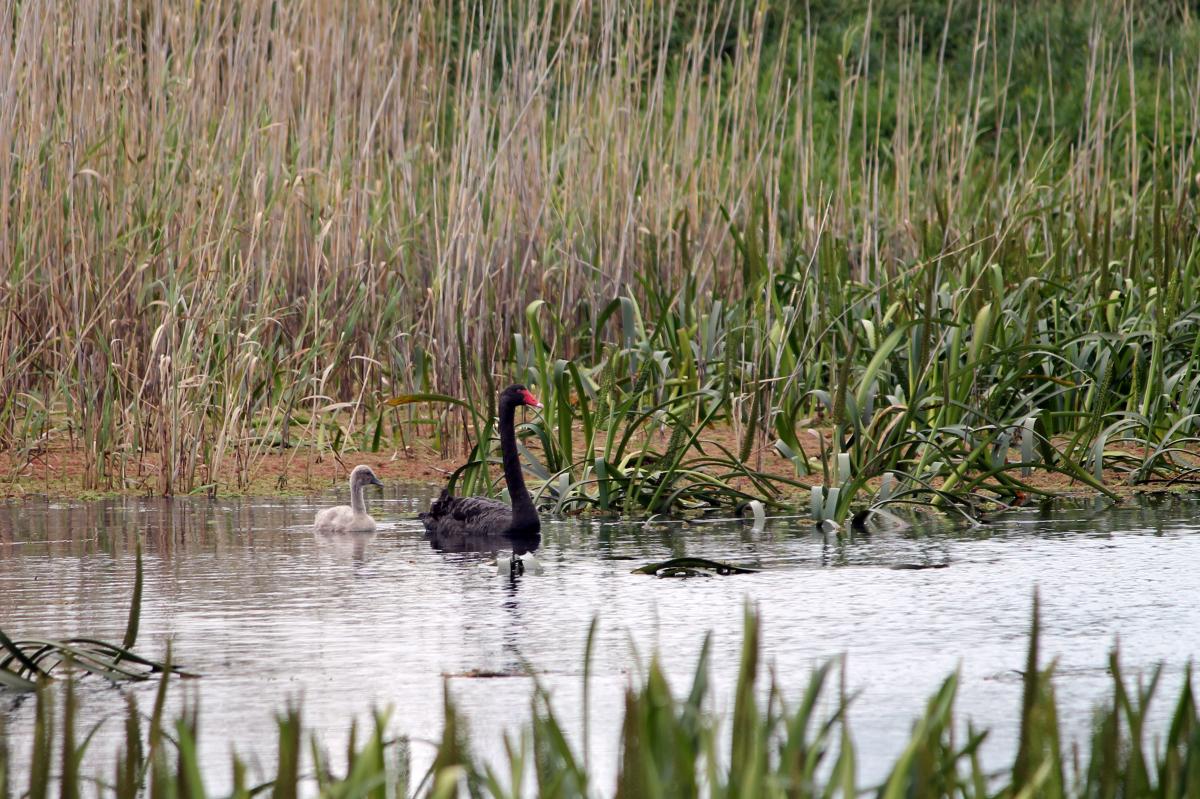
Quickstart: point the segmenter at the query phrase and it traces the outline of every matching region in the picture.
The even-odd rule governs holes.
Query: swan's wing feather
[[[432,504],[429,511],[420,517],[428,533],[444,535],[477,535],[498,533],[506,529],[511,523],[511,509],[505,504],[492,499],[481,497],[454,497],[444,491],[442,496]]]
[[[453,504],[452,513],[453,518],[470,525],[484,519],[498,516],[511,515],[510,509],[503,503],[485,497],[466,497],[460,498]]]
[[[438,498],[432,502],[428,511],[419,513],[418,518],[428,523],[444,517],[449,511],[455,499],[450,493],[448,489],[443,488]]]
[[[335,506],[321,510],[315,516],[314,527],[320,531],[372,530],[376,526],[373,520],[368,514],[356,514],[350,506]]]

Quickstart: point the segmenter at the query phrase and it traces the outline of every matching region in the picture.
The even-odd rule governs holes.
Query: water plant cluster
[[[151,679],[169,674],[190,675],[168,662],[153,661],[132,652],[138,637],[144,576],[140,542],[136,551],[135,579],[125,633],[119,645],[90,637],[56,638],[12,638],[0,627],[0,688],[15,692],[31,692],[59,676],[82,673],[100,676],[114,684]],[[0,790],[0,798],[8,795]]]
[[[831,663],[813,670],[803,691],[785,695],[773,672],[768,678],[761,660],[759,617],[748,609],[731,717],[721,718],[710,709],[709,641],[704,643],[691,685],[682,693],[671,686],[656,659],[627,687],[615,785],[599,779],[581,750],[557,719],[548,693],[535,685],[528,726],[506,739],[505,755],[487,763],[472,753],[469,735],[447,687],[443,730],[431,768],[422,776],[412,773],[410,743],[389,734],[389,713],[379,713],[362,735],[352,730],[341,767],[315,737],[305,736],[298,704],[278,716],[278,757],[263,782],[235,754],[232,759],[233,798],[266,794],[283,799],[299,796],[380,799],[403,797],[630,797],[704,796],[717,797],[939,797],[982,799],[1025,797],[1185,797],[1200,791],[1200,722],[1188,670],[1165,731],[1147,721],[1148,707],[1160,690],[1161,669],[1130,682],[1122,673],[1118,656],[1111,655],[1112,694],[1098,709],[1085,755],[1061,734],[1053,685],[1054,665],[1040,665],[1037,600],[1019,708],[1019,733],[1010,767],[985,769],[979,750],[989,734],[955,718],[958,675],[948,677],[914,720],[911,735],[879,784],[859,784],[851,722],[853,704]],[[0,730],[0,794],[42,799],[56,792],[65,799],[91,794],[108,797],[209,797],[203,776],[215,767],[197,754],[199,704],[192,700],[178,719],[168,720],[164,709],[170,678],[164,678],[148,716],[130,699],[123,723],[123,743],[107,773],[88,773],[83,759],[94,732],[77,730],[78,703],[72,681],[60,692],[61,714],[55,712],[55,693],[45,684],[37,692],[27,790],[13,783],[14,749]]]
[[[968,513],[981,492],[999,500],[1052,490],[1056,479],[1108,492],[1116,481],[1142,485],[1193,480],[1200,379],[1200,222],[1195,138],[1200,130],[1200,29],[1192,3],[803,2],[498,2],[479,15],[453,3],[343,4],[152,0],[139,8],[26,0],[0,16],[0,358],[0,452],[16,470],[60,446],[82,457],[85,487],[183,492],[244,487],[272,453],[401,450],[417,438],[470,458],[459,478],[484,491],[496,389],[514,378],[532,386],[547,405],[525,438],[547,505],[561,511],[670,512],[747,502],[810,507],[818,519],[845,520],[856,503],[932,502]]]

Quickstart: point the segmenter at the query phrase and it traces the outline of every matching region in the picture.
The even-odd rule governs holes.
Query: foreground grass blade
[[[625,797],[696,795],[770,798],[856,796],[860,792],[844,677],[834,691],[835,663],[816,667],[801,692],[772,673],[766,686],[762,681],[761,622],[754,608],[746,606],[741,660],[733,689],[732,716],[714,713],[709,704],[711,637],[703,641],[689,693],[676,696],[657,658],[627,688],[614,795]],[[974,799],[1049,796],[1185,797],[1200,789],[1200,725],[1188,670],[1164,732],[1151,732],[1147,709],[1160,691],[1159,670],[1130,687],[1114,654],[1110,661],[1111,696],[1098,710],[1089,747],[1073,751],[1062,742],[1051,668],[1040,668],[1040,614],[1035,600],[1021,700],[1013,709],[1021,720],[1011,768],[990,774],[981,768],[980,749],[987,733],[967,724],[965,739],[954,715],[960,676],[948,676],[915,719],[911,733],[882,783],[869,790],[883,799],[916,796]],[[315,738],[312,772],[301,766],[304,736],[299,705],[291,705],[278,718],[278,756],[264,784],[247,789],[244,769],[235,758],[235,795],[244,798],[267,791],[282,799],[313,793],[341,799],[377,799],[466,795],[507,799],[529,794],[522,782],[528,766],[537,777],[537,796],[579,799],[607,789],[574,750],[553,709],[554,699],[535,683],[530,721],[518,739],[507,739],[499,771],[471,755],[468,734],[447,684],[443,733],[427,778],[409,793],[407,742],[387,738],[388,714],[378,714],[363,746],[352,733],[345,776],[333,774]],[[188,701],[167,735],[162,720],[168,679],[162,680],[149,722],[148,748],[143,759],[137,709],[130,703],[123,746],[116,756],[115,784],[95,783],[100,796],[137,797],[148,768],[150,796],[205,797],[204,771],[217,765],[202,762],[197,745],[199,706]],[[71,681],[65,690],[61,725],[55,722],[53,695],[44,682],[36,692],[31,744],[33,760],[15,776],[28,781],[23,796],[45,798],[56,787],[61,798],[76,799],[90,781],[82,757],[95,730],[76,743],[77,698]],[[0,734],[0,785],[14,773]]]

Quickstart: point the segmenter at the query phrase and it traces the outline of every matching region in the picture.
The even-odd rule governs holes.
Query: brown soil
[[[213,482],[205,473],[198,474],[191,492],[257,495],[308,493],[341,485],[354,465],[368,463],[385,482],[441,484],[465,461],[465,456],[444,456],[427,442],[417,441],[402,450],[337,454],[305,447],[262,452],[239,483],[236,458],[228,457],[219,479]],[[21,456],[11,451],[0,452],[0,498],[36,495],[87,497],[111,494],[152,495],[163,493],[162,463],[155,453],[140,459],[126,458],[117,465],[110,461],[110,476],[93,486],[87,485],[87,465],[82,451],[64,443]],[[770,443],[757,443],[746,463],[753,470],[808,486],[821,484],[822,472],[796,476],[792,463],[778,454]],[[1011,476],[1030,486],[1035,492],[1061,496],[1091,496],[1098,493],[1092,487],[1064,474],[1039,470],[1027,478],[1013,472]],[[725,426],[708,430],[699,440],[706,454],[721,458],[723,450],[736,455],[741,444],[737,432]],[[1135,486],[1127,485],[1127,473],[1109,468],[1104,473],[1104,485],[1119,495],[1164,489],[1165,481]],[[806,488],[783,485],[783,493],[801,501],[807,493]],[[660,451],[666,446],[668,437],[656,434],[652,442]],[[1119,448],[1133,459],[1143,455],[1136,447]],[[816,448],[815,436],[802,441],[811,455]],[[748,480],[734,479],[734,486],[747,487]],[[1187,488],[1195,484],[1177,482],[1171,488]],[[175,493],[187,493],[187,486],[176,485]],[[818,430],[827,440],[830,430]]]
[[[235,464],[230,464],[216,484],[216,493],[258,495],[305,493],[327,489],[343,483],[354,466],[368,463],[385,482],[442,483],[463,461],[445,459],[431,450],[419,454],[392,452],[364,453],[358,452],[341,456],[304,447],[282,451],[269,451],[257,459],[248,478],[239,483]],[[87,486],[87,464],[82,452],[64,447],[46,450],[32,457],[19,460],[8,452],[0,453],[0,496],[17,497],[32,494],[68,496],[89,496],[111,494],[151,495],[163,493],[162,464],[155,454],[139,460],[126,460],[113,476],[103,479],[94,487]],[[205,494],[211,482],[202,476],[192,491]],[[186,493],[186,486],[179,486],[177,493]]]

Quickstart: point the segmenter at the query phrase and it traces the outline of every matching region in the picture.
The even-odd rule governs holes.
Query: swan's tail
[[[453,497],[448,490],[444,488],[441,493],[438,499],[433,502],[427,512],[422,512],[418,514],[418,518],[427,523],[437,520],[448,514]]]

